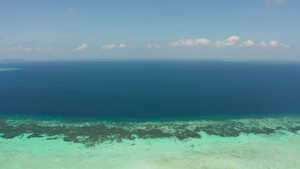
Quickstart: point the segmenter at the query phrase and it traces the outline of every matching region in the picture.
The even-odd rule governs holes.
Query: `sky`
[[[0,0],[0,60],[16,59],[33,60],[67,60],[110,59],[204,59],[237,60],[300,60],[300,0],[295,0],[176,0],[128,0],[124,1],[118,0],[91,0],[87,1],[79,0]]]

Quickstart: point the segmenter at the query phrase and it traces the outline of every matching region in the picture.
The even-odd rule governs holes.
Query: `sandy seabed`
[[[129,128],[137,132],[134,128],[141,128],[148,125],[144,130],[149,131],[149,125],[152,123],[155,128],[162,128],[163,133],[172,133],[167,136],[157,137],[143,137],[133,134],[134,139],[121,138],[121,140],[115,139],[99,141],[92,145],[87,146],[81,142],[66,140],[62,134],[49,136],[49,134],[37,137],[31,137],[32,133],[25,133],[9,138],[4,137],[6,133],[2,129],[2,138],[0,138],[0,169],[7,169],[80,169],[84,168],[89,169],[183,169],[245,169],[249,168],[254,169],[300,169],[300,133],[299,129],[300,123],[300,118],[264,118],[262,119],[239,119],[220,121],[202,121],[178,122],[163,124],[165,122],[153,122],[130,123]],[[204,130],[203,126],[212,125],[217,126],[224,123],[229,123],[239,130],[236,126],[244,125],[242,128],[253,129],[253,133],[247,132],[240,132],[236,135],[225,136],[217,132],[209,132]],[[197,131],[200,137],[177,137],[173,135],[177,129],[182,123],[187,128],[192,131]],[[51,126],[59,126],[63,122],[43,121],[37,123],[42,126],[48,126],[52,122]],[[11,124],[11,127],[17,127],[22,120],[6,120],[5,124]],[[91,126],[95,124],[84,122],[70,127],[78,126],[83,127],[87,125]],[[117,124],[109,124],[111,128]],[[31,125],[35,120],[29,120]],[[1,127],[5,128],[3,120]],[[126,125],[121,127],[126,130]],[[183,131],[187,131],[180,126]],[[26,124],[30,124],[27,120]]]

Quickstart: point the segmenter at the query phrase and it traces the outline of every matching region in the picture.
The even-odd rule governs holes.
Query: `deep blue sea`
[[[0,68],[22,68],[21,70],[7,71],[0,72],[0,114],[50,115],[59,116],[113,117],[157,118],[164,117],[186,117],[208,115],[252,115],[275,114],[300,114],[300,64],[292,63],[226,62],[198,61],[99,61],[95,62],[89,61],[83,62],[34,62],[12,63],[0,63]]]

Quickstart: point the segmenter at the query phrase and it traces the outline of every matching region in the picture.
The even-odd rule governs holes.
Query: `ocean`
[[[300,64],[270,63],[222,62],[178,61],[101,61],[96,62],[43,62],[21,63],[1,63],[0,67],[22,68],[17,71],[0,71],[0,112],[4,114],[16,114],[39,115],[100,117],[150,118],[175,117],[186,117],[208,115],[254,115],[300,113]]]
[[[253,168],[263,169],[272,168],[300,168],[300,63],[274,62],[240,62],[218,61],[50,61],[48,62],[0,62],[0,168],[9,169],[73,168],[106,169],[166,169],[170,168],[213,169],[236,168],[240,169]]]

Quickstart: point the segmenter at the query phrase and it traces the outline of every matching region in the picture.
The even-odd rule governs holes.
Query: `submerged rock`
[[[151,139],[173,137],[182,140],[189,138],[201,138],[200,132],[204,132],[209,135],[215,135],[225,137],[236,137],[243,133],[264,134],[266,135],[274,133],[277,131],[284,130],[295,133],[300,130],[300,118],[279,118],[237,119],[215,120],[174,121],[144,121],[140,122],[136,121],[95,121],[79,120],[73,121],[69,119],[53,119],[49,118],[45,119],[16,118],[12,118],[4,116],[0,116],[0,134],[2,138],[11,139],[26,134],[30,134],[26,138],[47,137],[47,140],[55,140],[61,138],[67,142],[79,143],[84,144],[89,147],[108,141],[115,142],[121,142],[125,139],[131,140],[140,139]]]

